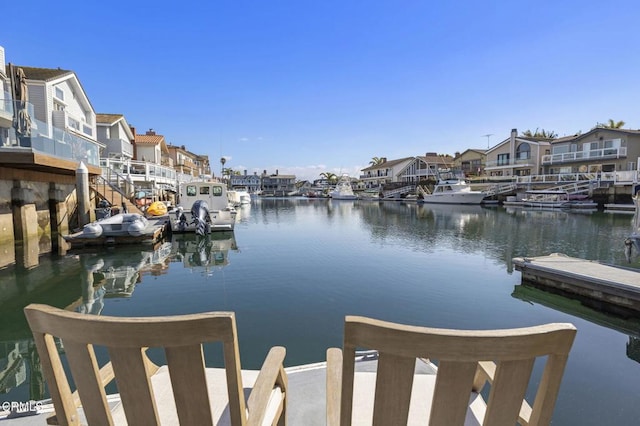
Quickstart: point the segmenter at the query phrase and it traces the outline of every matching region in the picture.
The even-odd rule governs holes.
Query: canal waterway
[[[640,318],[620,318],[595,311],[571,300],[522,286],[520,273],[513,269],[512,257],[545,255],[555,252],[640,269],[640,256],[635,252],[628,263],[622,243],[631,230],[631,214],[583,213],[472,206],[438,206],[387,202],[262,198],[242,207],[234,233],[216,233],[207,238],[179,235],[154,248],[150,247],[115,247],[41,258],[38,266],[27,270],[16,265],[0,270],[0,402],[39,399],[47,395],[22,308],[32,302],[45,303],[93,315],[137,316],[166,315],[220,310],[236,312],[243,368],[259,368],[270,346],[287,346],[286,366],[323,361],[327,347],[341,346],[344,315],[351,314],[422,326],[477,329],[522,327],[551,322],[572,322],[578,330],[556,407],[554,424],[633,425],[640,419],[637,388],[640,381]],[[537,368],[533,382],[541,378]]]

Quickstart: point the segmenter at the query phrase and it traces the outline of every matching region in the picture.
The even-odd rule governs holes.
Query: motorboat
[[[627,257],[630,261],[631,252],[631,248],[634,247],[639,254],[640,252],[640,183],[638,186],[634,187],[634,194],[633,198],[635,205],[635,212],[633,217],[632,228],[631,234],[627,238],[625,241],[625,244],[627,248]]]
[[[172,232],[194,232],[200,236],[215,231],[230,231],[234,229],[237,212],[229,201],[226,185],[220,182],[206,181],[180,183],[178,195],[179,199],[178,205],[172,212],[170,223]]]
[[[435,186],[432,192],[422,191],[422,197],[417,200],[418,203],[451,204],[481,204],[486,195],[484,192],[472,190],[469,184],[459,179],[453,180],[440,180]]]
[[[522,205],[526,207],[551,208],[574,209],[597,209],[597,203],[588,200],[586,195],[576,194],[570,194],[566,191],[560,190],[531,190],[526,192],[526,196],[521,201]]]
[[[358,197],[355,195],[351,186],[351,180],[349,176],[345,174],[340,179],[336,185],[335,189],[328,194],[332,199],[339,200],[354,200]]]
[[[248,191],[244,189],[240,188],[236,188],[228,191],[227,192],[230,204],[236,207],[242,205],[251,204],[251,197]]]

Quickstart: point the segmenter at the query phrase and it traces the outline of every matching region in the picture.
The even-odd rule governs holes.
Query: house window
[[[519,160],[527,160],[531,158],[531,152],[530,145],[527,143],[522,143],[517,147],[516,152],[516,159]]]
[[[61,88],[57,87],[55,87],[55,95],[58,99],[63,100],[64,100],[64,92]]]
[[[568,153],[570,148],[568,145],[558,145],[552,147],[553,152],[554,156],[555,154],[559,154]]]
[[[506,153],[507,154],[498,154],[497,159],[497,165],[500,166],[508,165],[509,164],[509,160],[510,154]]]

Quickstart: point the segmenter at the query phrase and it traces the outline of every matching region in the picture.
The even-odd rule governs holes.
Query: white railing
[[[104,169],[112,169],[125,176],[130,177],[132,182],[153,182],[160,184],[168,185],[174,188],[177,187],[178,178],[177,173],[173,168],[166,167],[158,164],[147,162],[129,160],[115,159],[100,159],[100,166]]]
[[[547,165],[558,163],[572,162],[584,160],[610,159],[615,158],[626,157],[627,153],[627,147],[619,147],[617,148],[605,148],[586,151],[580,151],[547,155],[542,156],[542,164]]]

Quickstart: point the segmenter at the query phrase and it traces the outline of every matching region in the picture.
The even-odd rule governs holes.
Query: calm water
[[[562,252],[569,255],[640,268],[638,253],[627,264],[622,242],[630,230],[631,216],[622,214],[587,214],[466,206],[434,206],[396,203],[264,198],[242,208],[235,233],[214,234],[209,240],[197,240],[192,236],[179,236],[152,252],[129,247],[41,259],[40,266],[27,271],[10,268],[0,272],[0,372],[0,401],[23,401],[45,395],[21,308],[31,302],[41,302],[89,313],[107,315],[162,315],[221,310],[236,311],[243,368],[258,368],[271,345],[286,345],[288,366],[324,360],[327,347],[341,345],[343,318],[348,313],[410,324],[454,328],[501,328],[527,326],[550,322],[572,322],[579,328],[557,404],[554,424],[617,425],[637,424],[640,417],[637,388],[640,381],[640,318],[624,320],[597,313],[568,300],[520,286],[520,273],[512,269],[511,258]]]

